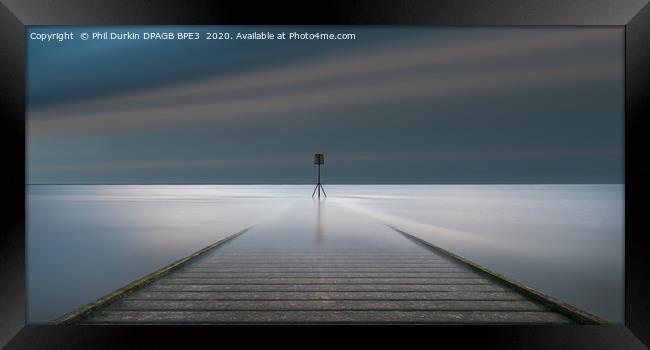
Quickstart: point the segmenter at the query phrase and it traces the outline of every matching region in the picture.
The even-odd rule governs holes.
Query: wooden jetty
[[[320,210],[316,241],[295,232],[276,231],[296,238],[283,244],[260,245],[259,240],[269,233],[258,227],[239,233],[151,274],[52,322],[58,324],[212,324],[237,323],[241,324],[264,323],[360,323],[479,324],[488,323],[511,324],[561,324],[568,323],[601,324],[604,320],[517,283],[400,230],[384,226],[376,228],[385,237],[380,240],[374,236],[347,238],[343,234],[333,237],[334,244],[323,243]]]

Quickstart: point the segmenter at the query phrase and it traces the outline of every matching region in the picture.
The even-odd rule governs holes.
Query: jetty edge
[[[477,272],[500,284],[507,286],[528,297],[542,304],[551,310],[559,313],[569,318],[578,324],[591,325],[606,325],[611,323],[606,320],[581,309],[552,297],[535,289],[518,282],[476,263],[445,249],[399,229],[391,225],[385,224],[390,228],[419,244],[449,257]]]
[[[243,234],[253,228],[256,225],[251,225],[238,232],[230,235],[223,239],[201,249],[190,255],[180,259],[130,283],[85,305],[48,322],[49,325],[70,325],[87,316],[96,310],[121,298],[157,280],[182,266],[193,259],[209,252]]]

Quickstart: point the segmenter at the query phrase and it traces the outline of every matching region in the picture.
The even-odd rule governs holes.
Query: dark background
[[[583,348],[644,348],[634,336],[650,344],[650,299],[647,249],[650,245],[643,206],[648,194],[646,158],[642,151],[647,132],[650,71],[650,43],[646,34],[650,32],[650,10],[645,1],[476,1],[330,1],[319,4],[296,3],[253,5],[247,2],[179,1],[22,1],[4,1],[13,14],[4,8],[0,10],[1,86],[0,103],[2,126],[1,146],[4,151],[5,203],[0,253],[1,343],[5,343],[24,326],[25,295],[24,282],[24,192],[25,188],[24,153],[24,24],[288,24],[399,24],[422,25],[626,25],[626,114],[625,155],[626,215],[626,326],[566,327],[519,326],[515,327],[432,327],[408,329],[407,336],[398,338],[402,347],[413,336],[425,336],[431,346],[451,340],[454,346],[474,344],[489,347],[540,349]],[[156,343],[168,345],[200,336],[210,336],[215,345],[232,333],[230,328],[216,331],[214,327],[45,327],[29,326],[23,328],[7,348],[138,348]],[[319,344],[333,346],[350,345],[341,338],[322,328],[303,328],[298,332]],[[385,341],[388,335],[378,328],[351,328],[367,347],[373,341]],[[271,327],[267,335],[253,338],[267,342],[281,341],[285,344],[297,337],[295,330],[284,333],[285,328]],[[245,345],[251,337],[242,337],[240,332],[238,341]],[[256,334],[259,329],[249,329],[248,334]]]

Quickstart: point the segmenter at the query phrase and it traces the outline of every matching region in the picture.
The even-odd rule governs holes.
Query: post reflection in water
[[[322,224],[321,219],[321,212],[322,210],[321,205],[321,201],[319,200],[314,200],[316,211],[316,243],[318,247],[322,246],[323,240]]]

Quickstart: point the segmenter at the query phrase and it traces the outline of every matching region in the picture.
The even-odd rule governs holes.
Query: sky
[[[314,153],[325,153],[321,182],[335,184],[623,183],[624,92],[623,87],[623,29],[618,27],[148,27],[64,27],[30,26],[27,33],[84,32],[263,32],[300,32],[355,33],[357,40],[86,40],[43,42],[28,39],[27,182],[31,184],[120,184],[137,183],[294,184],[315,182]]]

